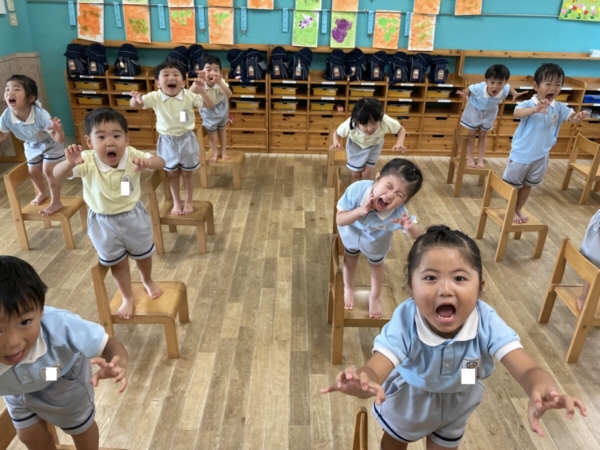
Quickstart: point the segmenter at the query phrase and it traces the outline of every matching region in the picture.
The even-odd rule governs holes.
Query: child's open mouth
[[[439,306],[436,310],[436,315],[439,322],[444,323],[450,323],[454,321],[456,312],[456,308],[450,304],[444,304]]]
[[[9,98],[7,101],[10,106],[12,106],[16,105],[17,101],[15,100],[17,99]]]
[[[18,353],[17,354],[4,356],[5,361],[6,361],[10,364],[16,364],[18,363],[24,358],[25,354],[25,349],[24,349]]]
[[[548,101],[552,101],[553,97],[554,99],[554,94],[548,94],[546,97],[546,98]]]
[[[110,159],[115,159],[117,156],[116,152],[112,152],[112,151],[107,153],[107,157]]]
[[[175,83],[168,83],[167,87],[170,89],[175,89],[177,86],[177,84]]]
[[[376,209],[381,210],[385,209],[388,205],[389,203],[384,200],[384,199],[380,197],[380,198],[377,199],[375,204],[376,208]]]

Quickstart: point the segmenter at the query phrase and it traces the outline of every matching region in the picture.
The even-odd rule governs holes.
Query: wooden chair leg
[[[496,262],[500,262],[503,260],[506,249],[507,244],[510,236],[510,230],[501,230],[499,241],[496,254],[495,256],[495,260]]]
[[[329,188],[333,187],[333,182],[335,167],[335,156],[334,152],[330,151],[329,153],[328,151],[327,164],[327,172],[326,187]]]
[[[481,239],[483,236],[487,220],[487,214],[484,210],[480,215],[477,228],[476,231],[476,239]]]
[[[79,210],[80,217],[82,229],[83,231],[87,232],[88,229],[87,224],[87,209],[85,205],[85,203]]]
[[[584,187],[579,203],[580,205],[584,205],[586,204],[592,189],[592,187],[594,183],[593,181],[587,180],[585,183]]]
[[[177,232],[177,226],[175,225],[168,225],[169,231],[170,232]]]
[[[584,321],[584,315],[580,313],[576,326],[575,331],[568,350],[565,361],[572,364],[577,362],[583,347],[586,338],[590,328],[591,328],[589,321],[590,320]]]
[[[182,323],[189,323],[189,311],[188,306],[187,291],[181,300],[178,308],[178,312],[179,322]]]
[[[207,230],[207,234],[209,235],[213,235],[215,234],[214,217],[213,210],[211,209],[207,218],[206,224]]]
[[[330,283],[329,285],[327,313],[327,322],[328,324],[332,324],[333,316],[333,285]]]
[[[569,185],[573,169],[569,166],[565,174],[562,185],[561,190],[567,190]]]
[[[464,174],[459,170],[458,169],[456,176],[456,181],[454,189],[454,197],[458,197],[460,196],[462,187],[463,179]]]
[[[245,179],[247,175],[246,166],[246,157],[244,153],[244,156],[241,162],[240,167],[240,177],[244,179]]]
[[[153,223],[153,235],[154,243],[156,248],[156,252],[159,254],[164,254],[165,252],[164,248],[164,244],[161,225],[160,223],[156,224]]]
[[[56,446],[60,445],[60,443],[56,429],[54,425],[47,422],[46,422],[48,430],[49,431]]]
[[[52,227],[51,222],[49,221],[43,221],[43,228],[46,229],[51,229]]]
[[[240,190],[241,188],[240,171],[240,167],[237,165],[232,168],[233,178],[233,182],[234,190]]]
[[[343,354],[343,333],[344,335],[343,317],[339,319],[337,317],[333,317],[332,337],[331,360],[333,365],[338,365],[342,364]],[[339,324],[340,319],[343,323]]]
[[[596,181],[594,184],[593,191],[597,193],[600,192],[600,181]]]
[[[14,221],[21,250],[26,251],[30,250],[26,229],[24,222],[20,219],[15,219]]]
[[[75,249],[75,245],[74,241],[70,222],[69,218],[65,217],[62,221],[61,219],[61,225],[65,242],[66,248],[66,249],[70,250],[74,250]]]
[[[208,188],[207,177],[207,170],[206,166],[200,166],[199,172],[200,172],[201,189],[206,189]]]
[[[177,339],[176,326],[175,322],[172,318],[168,318],[164,323],[164,329],[166,341],[168,356],[171,359],[175,359],[179,358],[179,351]]]
[[[554,286],[551,284],[547,293],[541,310],[538,319],[538,323],[548,323],[554,306],[557,294],[554,290]]]
[[[548,228],[546,226],[545,228],[539,231],[534,251],[533,258],[540,258],[542,254],[548,232]]]
[[[514,240],[520,240],[522,233],[523,232],[515,232],[514,235]]]
[[[483,186],[485,182],[486,175],[479,175],[478,187],[479,186]]]
[[[198,250],[200,254],[205,254],[207,251],[206,246],[206,242],[205,223],[201,223],[196,227],[197,231]]]
[[[451,157],[450,159],[448,171],[446,182],[447,184],[451,184],[453,181],[455,169],[455,164]]]

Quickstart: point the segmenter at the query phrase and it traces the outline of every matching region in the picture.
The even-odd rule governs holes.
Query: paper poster
[[[398,49],[398,42],[401,24],[401,14],[397,13],[377,12],[375,16],[373,43],[373,48],[388,49]]]
[[[341,12],[331,11],[331,18],[330,47],[335,48],[354,48],[356,39],[356,23],[357,13],[347,12]]]
[[[307,11],[294,11],[294,21],[292,33],[292,46],[309,47],[317,47],[319,27],[319,12]]]
[[[563,0],[559,16],[559,19],[564,20],[578,20],[585,21],[600,22],[600,17],[598,13],[598,8],[600,8],[600,4],[595,0],[579,0],[575,2],[567,0]]]
[[[432,51],[434,47],[434,37],[435,33],[436,17],[435,15],[418,14],[413,14],[411,19],[410,32],[408,46],[408,50],[413,51]]]
[[[414,6],[413,13],[430,14],[439,14],[441,0],[414,0]]]
[[[207,4],[208,6],[227,7],[233,7],[233,0],[208,0]]]
[[[274,7],[274,0],[248,0],[248,6],[246,6],[250,9],[265,9],[272,10]]]
[[[178,7],[169,9],[171,36],[171,42],[180,43],[196,43],[195,13],[195,8],[191,7],[191,8]]]
[[[94,4],[78,2],[77,7],[78,38],[99,42],[104,42],[104,4]]]
[[[129,4],[136,5],[149,5],[149,0],[123,0],[123,4],[125,5]]]
[[[349,11],[356,12],[358,9],[358,0],[332,0],[332,11]]]
[[[482,0],[456,0],[455,9],[455,15],[481,15],[482,9]]]
[[[168,0],[168,4],[169,8],[180,7],[193,7],[194,5],[194,0]]]
[[[234,12],[233,8],[217,8],[209,7],[208,12],[209,38],[209,43],[224,44],[234,44]]]
[[[322,7],[322,1],[320,0],[296,0],[296,5],[295,10],[308,11],[321,11]]]
[[[150,24],[150,13],[149,6],[130,4],[123,3],[123,10],[126,40],[132,42],[147,43],[151,43]]]

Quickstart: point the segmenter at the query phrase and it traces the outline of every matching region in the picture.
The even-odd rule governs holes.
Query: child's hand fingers
[[[127,382],[126,378],[123,378],[121,381],[121,385],[117,392],[117,394],[121,394],[127,387]]]
[[[345,370],[345,375],[347,380],[354,380],[358,379],[358,377],[355,371],[356,370],[354,366],[350,366],[352,367],[347,367]]]
[[[335,384],[328,387],[322,389],[319,391],[323,394],[331,393],[332,392],[336,392],[340,391],[340,388],[338,388],[337,384]]]
[[[372,384],[371,388],[370,386],[371,393],[373,393],[375,400],[376,405],[381,405],[386,399],[385,393],[383,389],[379,384],[373,383]]]
[[[581,400],[577,399],[578,398],[573,398],[574,405],[579,409],[581,415],[585,417],[587,417],[587,409]]]

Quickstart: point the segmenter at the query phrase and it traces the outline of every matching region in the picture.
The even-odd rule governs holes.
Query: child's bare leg
[[[194,186],[193,177],[193,171],[187,171],[181,170],[181,175],[182,175],[185,192],[185,197],[184,204],[182,212],[185,215],[191,214],[193,211],[193,190]]]
[[[583,308],[585,303],[586,298],[589,292],[591,286],[590,283],[584,281],[582,291],[580,295],[577,299],[577,306],[579,311],[582,311]],[[597,306],[595,313],[595,316],[600,316],[600,302]]]
[[[527,185],[523,185],[518,191],[517,200],[516,202],[515,213],[513,220],[514,223],[524,223],[528,222],[529,218],[522,212],[522,210],[530,194],[532,187]]]
[[[357,265],[358,259],[359,254],[352,256],[345,253],[344,256],[343,277],[344,281],[344,297],[345,309],[353,310],[354,306],[354,278]]]
[[[50,433],[44,420],[41,420],[26,429],[17,429],[17,435],[20,441],[26,446],[28,450],[56,450],[52,435]]]
[[[384,263],[377,265],[370,264],[371,274],[371,291],[369,301],[369,317],[374,318],[379,318],[383,316],[381,300],[381,294],[385,270]]]
[[[209,146],[210,146],[212,152],[212,156],[209,161],[213,163],[217,162],[218,158],[217,136],[217,132],[209,132],[208,135]]]
[[[351,170],[351,183],[353,183],[362,179],[362,171],[355,171]]]
[[[132,316],[134,308],[134,302],[133,293],[131,287],[131,277],[128,258],[125,258],[124,260],[115,265],[111,266],[111,272],[115,282],[122,296],[122,304],[117,312],[118,316],[125,319],[130,319]]]
[[[365,166],[362,171],[362,174],[361,179],[364,180],[371,180],[372,170],[370,167]]]
[[[44,216],[48,216],[56,212],[61,209],[63,205],[60,200],[60,181],[54,177],[53,172],[56,163],[49,163],[43,162],[43,172],[45,177],[48,182],[50,192],[51,202],[49,206],[39,213]]]
[[[408,444],[399,441],[395,439],[388,434],[384,430],[382,438],[380,450],[405,450],[408,448]]]
[[[99,431],[95,420],[92,425],[84,432],[78,435],[73,435],[71,436],[74,442],[75,446],[77,450],[97,450],[99,445]]]
[[[467,167],[475,168],[474,155],[474,149],[475,141],[477,134],[478,130],[469,130],[467,138]],[[479,140],[481,141],[481,134]]]
[[[479,133],[478,152],[478,158],[476,167],[479,168],[484,168],[484,156],[486,149],[488,132],[480,129]]]
[[[227,161],[231,159],[228,155],[227,150],[227,132],[226,128],[223,128],[218,130],[219,140],[220,142],[222,159],[223,161]]]
[[[37,191],[37,195],[30,203],[35,206],[39,205],[49,196],[48,192],[43,174],[43,162],[34,166],[28,166],[30,176],[31,180]]]
[[[144,259],[136,260],[136,264],[140,273],[142,282],[147,291],[149,296],[154,299],[159,297],[163,294],[163,290],[158,286],[154,282],[151,277],[152,269],[152,258],[151,256]]]
[[[427,436],[426,449],[427,450],[454,450],[458,449],[458,445],[457,447],[449,448],[440,446],[428,437]]]
[[[170,214],[177,215],[182,215],[182,209],[180,193],[180,183],[179,179],[180,173],[180,169],[175,169],[177,170],[167,172],[168,176],[170,190],[172,195],[173,203],[173,207]]]

